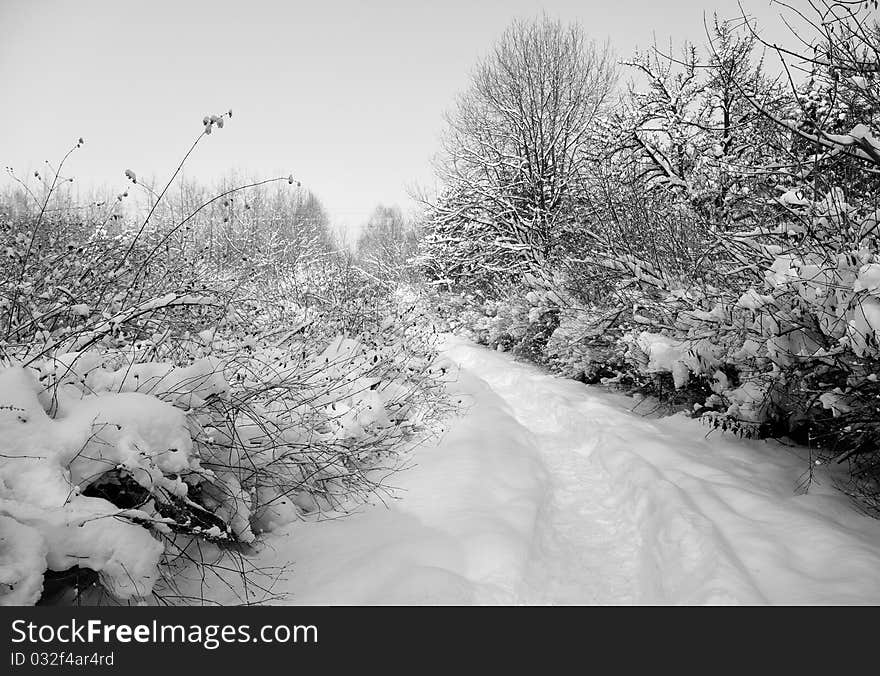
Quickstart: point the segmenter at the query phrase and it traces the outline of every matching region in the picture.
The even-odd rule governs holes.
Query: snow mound
[[[46,570],[62,571],[77,565],[100,572],[103,585],[120,600],[148,595],[159,576],[157,566],[164,547],[143,525],[154,519],[152,514],[139,510],[122,510],[102,498],[81,496],[81,492],[109,470],[123,467],[137,483],[151,491],[158,486],[174,494],[187,491],[180,479],[167,476],[198,467],[183,412],[164,401],[139,393],[67,396],[53,419],[40,401],[42,392],[34,373],[18,367],[0,369],[0,523],[3,527],[2,603],[7,604],[34,604],[42,590],[42,576]]]

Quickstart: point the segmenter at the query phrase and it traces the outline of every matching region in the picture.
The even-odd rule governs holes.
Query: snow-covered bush
[[[34,207],[8,201],[0,210],[3,251],[0,285],[0,603],[27,604],[39,601],[51,580],[71,569],[94,572],[106,597],[89,591],[83,601],[188,603],[211,601],[181,596],[174,581],[181,568],[199,566],[207,579],[213,567],[240,570],[265,597],[271,580],[247,562],[247,548],[260,534],[296,519],[337,516],[386,489],[386,479],[405,462],[406,444],[430,427],[443,407],[442,388],[434,382],[432,337],[416,324],[411,303],[365,275],[318,230],[305,238],[284,229],[300,225],[301,203],[290,213],[271,212],[278,232],[268,237],[251,236],[261,221],[254,219],[246,230],[226,229],[205,214],[220,197],[210,195],[190,210],[162,209],[159,190],[145,212],[121,210],[122,196],[114,204],[80,210],[60,199],[60,168],[43,182],[42,196],[30,191]],[[222,125],[227,116],[207,117],[201,138]],[[248,193],[232,187],[221,198],[247,200]],[[142,185],[129,169],[130,191]]]
[[[545,345],[552,334],[558,321],[559,309],[535,292],[526,290],[500,298],[482,298],[474,294],[449,292],[428,289],[423,292],[421,311],[442,323],[442,327],[484,345],[537,361],[541,360]]]

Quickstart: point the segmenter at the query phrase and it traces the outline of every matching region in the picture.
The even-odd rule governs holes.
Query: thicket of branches
[[[432,336],[416,327],[412,309],[390,284],[363,269],[349,251],[336,247],[323,206],[292,176],[256,181],[225,181],[212,190],[179,179],[185,160],[208,135],[228,124],[231,113],[208,117],[184,160],[166,184],[149,186],[131,169],[124,171],[129,187],[118,195],[77,204],[63,163],[17,181],[0,203],[0,525],[8,545],[1,554],[0,595],[4,603],[89,602],[210,603],[217,584],[241,589],[241,603],[266,601],[281,571],[256,569],[247,554],[257,535],[295,520],[340,516],[362,501],[387,499],[392,475],[406,462],[404,451],[430,431],[445,405],[441,386],[434,378]]]
[[[437,296],[432,302],[455,327],[484,342],[514,350],[588,382],[615,383],[673,400],[713,425],[748,436],[788,435],[816,450],[817,457],[849,463],[854,483],[848,487],[866,506],[880,507],[880,431],[877,405],[880,350],[880,272],[877,189],[880,164],[880,34],[872,3],[811,0],[801,9],[780,4],[792,32],[788,46],[765,43],[757,25],[747,15],[706,21],[707,44],[672,51],[655,48],[624,60],[620,66],[633,80],[612,99],[610,58],[589,45],[579,30],[547,19],[513,26],[479,70],[450,121],[450,133],[440,174],[446,188],[429,207],[419,260]]]
[[[416,283],[419,278],[416,267],[412,260],[417,251],[419,235],[416,224],[411,218],[407,218],[398,206],[390,207],[379,205],[372,213],[357,241],[355,255],[361,266],[376,279],[392,286]]]

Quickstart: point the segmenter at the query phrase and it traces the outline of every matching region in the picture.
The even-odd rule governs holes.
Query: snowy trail
[[[625,410],[629,400],[558,379],[521,364],[511,367],[506,356],[481,352],[460,343],[450,351],[462,365],[484,374],[492,388],[506,398],[521,423],[541,436],[540,448],[552,475],[551,504],[536,534],[538,543],[549,542],[549,548],[535,552],[533,595],[524,601],[574,602],[590,600],[582,595],[589,592],[597,602],[684,603],[877,603],[880,599],[880,523],[855,512],[846,498],[835,491],[822,473],[808,495],[796,495],[805,460],[779,444],[737,441],[715,434],[709,440],[697,421],[679,417],[648,421]],[[595,572],[604,579],[588,584]]]
[[[745,442],[707,433],[697,421],[679,416],[652,421],[629,412],[632,400],[548,375],[536,368],[451,337],[444,352],[460,369],[452,388],[466,409],[439,443],[416,449],[415,467],[396,478],[401,498],[345,519],[315,523],[297,522],[268,535],[254,561],[260,566],[293,566],[274,591],[287,594],[282,604],[414,604],[843,603],[880,603],[880,522],[857,513],[821,472],[808,495],[795,494],[805,466],[799,454],[774,443]]]
[[[639,536],[633,521],[614,509],[612,494],[613,483],[607,471],[589,458],[603,440],[602,430],[606,413],[586,399],[583,385],[548,376],[521,364],[512,363],[509,357],[474,348],[464,343],[453,343],[446,354],[470,372],[479,373],[507,405],[516,421],[531,433],[532,443],[546,470],[545,496],[539,509],[523,579],[517,586],[516,601],[529,604],[584,604],[633,602],[635,565]]]

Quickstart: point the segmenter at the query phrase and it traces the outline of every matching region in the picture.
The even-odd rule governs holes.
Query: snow
[[[798,273],[794,266],[794,257],[790,255],[784,255],[776,258],[768,270],[765,271],[765,277],[767,282],[770,286],[775,287],[789,283],[798,279]]]
[[[0,554],[0,580],[11,592],[0,596],[1,603],[33,603],[39,598],[46,569],[62,571],[77,565],[100,572],[103,584],[121,600],[148,594],[159,577],[157,566],[164,546],[130,517],[150,522],[151,514],[135,510],[124,513],[104,499],[79,495],[81,489],[112,467],[125,467],[136,481],[149,489],[157,485],[172,493],[181,492],[181,479],[170,480],[165,474],[197,467],[184,413],[166,402],[141,393],[70,395],[45,404],[57,406],[56,418],[50,417],[40,399],[41,390],[33,373],[17,366],[0,369],[0,520],[2,543]]]
[[[730,404],[727,410],[727,416],[747,422],[761,423],[765,418],[764,410],[767,397],[766,385],[746,380],[741,386],[731,390],[727,390],[720,392],[726,397]]]
[[[689,380],[689,370],[684,362],[687,352],[687,348],[683,343],[658,334],[654,334],[647,332],[641,332],[636,340],[636,344],[648,357],[646,371],[650,373],[659,372],[669,372],[673,374],[676,389],[686,385]]]
[[[875,263],[865,265],[860,268],[857,279],[853,287],[854,292],[865,291],[876,294],[880,291],[880,264]]]
[[[445,339],[445,357],[458,366],[447,387],[465,408],[440,441],[417,448],[412,469],[394,477],[397,498],[342,519],[291,522],[259,540],[252,564],[274,571],[292,564],[266,601],[289,604],[557,604],[570,603],[631,604],[878,603],[880,599],[880,522],[856,512],[847,498],[832,488],[830,469],[818,466],[809,493],[798,492],[807,464],[800,450],[769,442],[746,442],[711,433],[690,417],[650,419],[629,411],[635,401],[559,378],[454,337]],[[213,596],[224,602],[239,602],[245,595],[216,587]]]
[[[25,605],[34,603],[41,595],[43,584],[43,572],[46,567],[46,558],[48,554],[48,547],[43,537],[33,529],[8,516],[0,515],[0,589],[9,590],[2,598],[2,605]]]
[[[741,295],[736,304],[737,307],[756,311],[759,310],[765,306],[773,303],[772,296],[759,294],[754,288],[751,288]]]
[[[826,392],[819,396],[819,400],[823,407],[832,411],[835,417],[852,410],[846,403],[846,398],[838,387],[834,392]]]
[[[872,296],[867,296],[860,299],[853,307],[851,313],[851,318],[848,325],[850,342],[853,350],[858,356],[865,356],[876,350],[876,345],[880,342],[877,338],[880,334],[880,300]]]
[[[516,423],[504,401],[482,381],[464,371],[450,387],[468,413],[454,424],[438,446],[423,449],[414,468],[393,479],[398,499],[343,519],[294,523],[274,531],[262,542],[256,565],[281,568],[293,561],[293,569],[281,586],[289,596],[284,602],[324,604],[433,603],[515,603],[514,591],[524,572],[536,520],[547,491],[545,472],[529,431]],[[225,602],[237,602],[239,597],[233,594]]]
[[[633,342],[648,358],[644,373],[671,373],[676,390],[686,386],[690,380],[691,374],[711,373],[719,366],[718,355],[722,351],[705,340],[685,341],[678,340],[662,335],[644,331],[634,338]],[[716,319],[717,313],[704,313]]]
[[[207,398],[213,395],[226,394],[230,389],[222,374],[222,364],[217,359],[203,358],[186,367],[177,367],[171,364],[152,362],[133,364],[127,364],[122,368],[112,372],[105,369],[95,369],[88,372],[85,382],[92,392],[140,392],[152,394],[178,406],[193,407],[200,405]]]
[[[784,205],[793,207],[808,206],[810,205],[810,201],[804,198],[800,192],[796,190],[787,190],[777,199]]]

